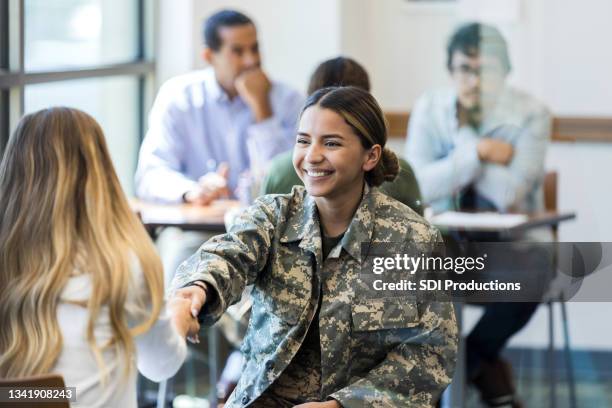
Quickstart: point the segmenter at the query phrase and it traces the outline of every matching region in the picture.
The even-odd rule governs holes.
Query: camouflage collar
[[[364,242],[370,242],[372,239],[375,216],[375,204],[374,189],[371,189],[366,182],[362,200],[341,242],[342,247],[356,260],[361,260],[361,244]]]
[[[299,247],[309,251],[316,255],[319,262],[321,261],[322,246],[320,225],[317,207],[314,198],[304,192],[302,204],[297,206],[294,213],[289,216],[286,229],[280,239],[281,244],[301,240]],[[364,190],[364,196],[341,242],[341,246],[354,258],[360,260],[361,243],[371,241],[375,216],[375,202],[374,191],[366,184]],[[332,251],[329,256],[338,257],[337,251]]]
[[[309,251],[316,255],[318,263],[322,256],[321,252],[322,244],[320,232],[320,226],[317,207],[313,197],[307,194],[302,186],[300,195],[294,195],[297,204],[294,210],[288,217],[285,230],[283,235],[281,235],[280,242],[285,243],[293,242],[301,240],[299,247]]]

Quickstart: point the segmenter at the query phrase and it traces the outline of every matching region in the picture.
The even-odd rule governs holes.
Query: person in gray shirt
[[[405,155],[415,171],[425,203],[436,212],[451,210],[472,210],[508,212],[514,211],[531,212],[543,209],[542,183],[544,176],[544,159],[551,128],[551,116],[547,108],[525,93],[509,86],[506,81],[511,68],[506,41],[496,28],[478,23],[470,23],[459,28],[450,39],[447,49],[447,66],[453,84],[452,88],[426,92],[415,104],[410,117]],[[500,353],[509,338],[525,326],[537,308],[537,303],[490,303],[485,306],[485,313],[467,338],[467,377],[479,390],[484,401],[490,406],[521,406],[516,396],[509,364],[500,358]],[[488,235],[468,238],[491,241],[499,237]]]
[[[424,200],[437,212],[457,208],[457,200],[466,189],[472,188],[479,197],[488,201],[490,207],[499,211],[535,211],[543,208],[542,182],[544,174],[544,159],[551,128],[551,115],[546,107],[527,94],[507,85],[506,80],[511,68],[505,40],[495,28],[478,24],[469,24],[458,30],[451,39],[448,49],[448,67],[454,87],[426,92],[416,103],[411,113],[405,155],[417,174]]]

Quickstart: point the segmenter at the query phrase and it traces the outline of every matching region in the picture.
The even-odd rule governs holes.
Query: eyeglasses
[[[461,65],[451,67],[451,71],[456,75],[462,80],[481,78],[498,78],[502,76],[503,72],[500,67],[492,66],[483,66],[476,68],[474,68],[468,65],[463,64]]]

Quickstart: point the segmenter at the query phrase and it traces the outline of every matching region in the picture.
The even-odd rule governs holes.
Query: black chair
[[[569,401],[571,408],[577,408],[577,403],[576,388],[572,361],[571,356],[568,317],[566,305],[563,290],[549,298],[547,303],[548,309],[549,330],[548,359],[549,368],[550,406],[553,408],[557,406],[556,385],[555,343],[554,322],[554,304],[557,303],[560,305],[562,320],[562,326],[564,342],[564,356],[567,373],[570,400]],[[557,211],[557,196],[558,176],[557,172],[551,171],[546,174],[543,185],[544,193],[544,202],[546,211]],[[558,241],[558,225],[553,225],[552,231],[554,243]],[[553,264],[556,272],[557,260],[557,254],[555,254],[555,259]]]

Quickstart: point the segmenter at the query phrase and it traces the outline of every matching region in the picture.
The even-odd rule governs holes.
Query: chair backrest
[[[545,175],[543,186],[544,192],[544,206],[546,211],[558,211],[557,200],[558,172],[554,171],[548,171]],[[551,228],[553,236],[554,241],[558,241],[558,225],[553,225]]]
[[[0,379],[0,387],[13,388],[39,388],[43,389],[56,388],[65,388],[65,384],[62,376],[57,374],[48,374],[43,375],[14,379]],[[22,402],[18,403],[10,402],[0,402],[0,408],[5,408],[18,406],[23,408],[30,407],[61,408],[70,408],[70,403],[67,401],[62,401],[58,400],[53,402],[28,403]]]
[[[551,171],[546,173],[544,180],[543,186],[544,192],[544,206],[547,211],[557,211],[557,196],[558,174],[556,171]]]

